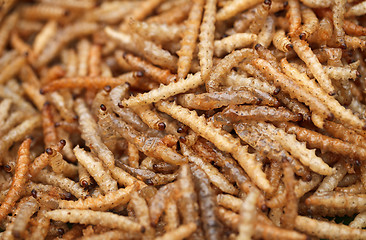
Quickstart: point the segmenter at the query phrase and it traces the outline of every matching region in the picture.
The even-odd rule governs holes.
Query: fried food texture
[[[366,46],[366,2],[351,0],[127,0],[121,1],[99,0],[41,0],[33,1],[9,0],[0,2],[0,239],[131,239],[156,240],[295,239],[366,239]]]

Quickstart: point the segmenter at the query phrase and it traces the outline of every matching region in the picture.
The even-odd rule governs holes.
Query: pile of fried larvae
[[[166,240],[195,239],[366,239],[366,160],[366,64],[365,60],[366,36],[366,2],[350,0],[143,0],[128,1],[63,0],[7,1],[1,3],[0,18],[0,239],[149,239]]]

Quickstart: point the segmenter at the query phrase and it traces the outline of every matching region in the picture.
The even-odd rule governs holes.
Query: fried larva
[[[50,224],[50,219],[47,218],[45,214],[47,213],[47,210],[45,208],[41,208],[38,212],[36,217],[35,220],[37,224],[31,229],[31,234],[29,238],[32,240],[43,239],[47,236]]]
[[[153,42],[145,39],[133,32],[132,35],[127,34],[122,32],[116,31],[109,27],[105,29],[106,34],[111,38],[117,41],[122,46],[127,50],[136,49],[134,52],[135,54],[142,55],[148,60],[157,65],[166,68],[170,70],[175,70],[177,61],[176,57],[171,54],[167,51],[161,48]]]
[[[20,70],[26,63],[26,58],[23,56],[17,56],[10,64],[5,67],[4,68],[0,74],[0,83],[4,83],[9,80],[17,74]]]
[[[115,167],[111,169],[109,169],[112,175],[112,176],[118,183],[119,184],[123,186],[129,186],[135,183],[136,182],[140,182],[138,183],[142,186],[144,186],[144,183],[138,180],[120,168],[119,167]]]
[[[106,86],[113,86],[111,87],[117,86],[126,82],[124,75],[120,75],[122,76],[116,78],[112,77],[100,77],[102,76],[94,77],[75,77],[63,78],[53,81],[42,88],[41,93],[45,93],[55,91],[59,89],[66,88],[82,88],[101,89]]]
[[[190,5],[185,2],[181,2],[178,4],[170,9],[160,13],[159,15],[152,16],[147,19],[146,21],[150,23],[164,23],[169,24],[180,23],[188,16],[190,8]]]
[[[313,11],[309,8],[305,7],[302,7],[301,10],[301,16],[304,22],[304,23],[299,29],[301,33],[300,33],[299,37],[304,40],[308,38],[311,35],[318,29],[319,25],[319,21],[317,17]]]
[[[331,95],[331,96],[335,94],[335,91],[330,80],[326,74],[325,73],[321,65],[309,46],[308,45],[305,41],[295,38],[293,38],[292,41],[293,46],[295,51],[302,60],[306,63],[310,70],[318,81],[320,86],[322,87],[324,91]]]
[[[197,227],[195,223],[189,223],[185,225],[182,225],[176,229],[170,231],[165,233],[163,236],[155,238],[158,240],[168,240],[172,239],[176,240],[180,240],[190,236],[196,229]]]
[[[98,126],[88,109],[85,103],[82,99],[77,99],[76,104],[75,110],[79,117],[79,121],[81,128],[82,136],[85,140],[87,145],[91,146],[93,150],[97,153],[98,156],[104,163],[108,168],[112,168],[114,165],[114,158],[113,154],[107,147],[103,142],[101,138],[98,133]]]
[[[194,178],[196,188],[198,188],[198,197],[200,209],[206,209],[208,210],[201,214],[201,219],[204,236],[208,239],[218,239],[221,234],[222,230],[222,226],[218,219],[216,215],[216,207],[217,207],[214,196],[214,192],[210,185],[209,180],[206,174],[197,166],[193,164],[191,167]]]
[[[248,1],[234,0],[218,11],[217,16],[217,20],[220,21],[226,20],[234,16],[238,13],[242,12],[256,5],[257,4],[261,3],[261,1]]]
[[[31,139],[26,139],[19,148],[16,167],[13,180],[10,188],[3,202],[0,207],[0,219],[4,219],[14,206],[16,202],[20,197],[23,188],[28,179],[28,175],[27,175],[29,167],[30,159],[29,155],[30,149]]]
[[[362,213],[359,213],[349,225],[349,226],[353,228],[357,228],[361,229],[364,228],[365,224],[365,212],[360,212]]]
[[[64,1],[58,0],[52,1],[54,0],[41,0],[42,3],[52,3],[58,6],[64,7],[70,9],[75,9],[79,10],[84,9],[89,9],[93,7],[95,5],[93,1],[83,0],[75,2],[75,1],[68,0]]]
[[[237,239],[243,240],[250,239],[254,234],[254,227],[256,223],[256,202],[258,198],[258,192],[254,191],[251,191],[247,196],[243,202],[241,206],[240,213],[240,218],[238,226],[239,234]]]
[[[252,50],[247,48],[243,48],[243,49],[235,51],[225,56],[217,65],[209,76],[206,82],[206,90],[209,92],[218,91],[221,80],[232,68],[237,66],[243,59],[248,57],[252,55],[253,51]]]
[[[295,80],[299,81],[305,87],[309,88],[309,90],[315,95],[331,110],[335,117],[357,128],[363,128],[364,124],[359,118],[346,109],[341,105],[333,98],[325,93],[315,82],[310,80],[306,75],[300,73],[295,69],[288,64],[286,60],[282,59],[281,64],[282,68],[286,75],[291,76]]]
[[[272,41],[273,37],[275,33],[275,23],[274,18],[270,15],[269,15],[266,20],[265,24],[263,25],[261,30],[259,34],[258,33],[257,43],[260,44],[265,47],[268,48]]]
[[[234,194],[237,192],[235,188],[218,170],[211,165],[205,162],[205,161],[195,154],[183,144],[181,144],[181,146],[183,150],[183,154],[187,157],[189,161],[195,164],[203,170],[207,175],[211,182],[224,192]]]
[[[293,97],[306,104],[313,110],[317,112],[322,116],[328,117],[330,113],[328,109],[316,98],[308,91],[303,91],[303,89],[295,83],[294,83],[292,79],[288,78],[273,67],[272,67],[268,61],[261,59],[257,59],[253,61],[253,62],[256,67],[270,78],[276,86],[280,87]]]
[[[298,140],[302,141],[306,141],[310,147],[315,148],[313,147],[319,148],[325,151],[329,151],[346,156],[348,156],[362,160],[366,158],[366,153],[365,149],[359,147],[342,141],[334,138],[329,137],[308,129],[303,128],[293,125],[290,123],[281,123],[281,126],[285,128],[288,133],[292,134],[296,134]]]
[[[345,225],[341,224],[337,224],[329,222],[321,221],[302,216],[298,216],[296,219],[296,228],[309,234],[314,235],[321,238],[336,238],[345,239],[364,238],[366,233],[365,231],[358,229],[354,229]]]
[[[192,63],[193,55],[196,45],[197,38],[199,33],[200,23],[202,16],[204,1],[202,0],[195,0],[191,9],[188,18],[185,22],[185,28],[182,39],[180,43],[181,47],[177,53],[179,57],[178,64],[178,68],[177,72],[178,74],[178,79],[186,77],[188,73]]]
[[[137,190],[139,188],[139,184],[137,183],[123,188],[117,190],[108,192],[106,195],[101,195],[97,197],[89,197],[85,199],[80,199],[77,201],[59,200],[59,208],[66,209],[85,209],[103,211],[111,209],[120,205],[123,205],[130,201],[132,192]]]
[[[216,8],[217,0],[207,0],[204,7],[204,11],[203,16],[202,23],[200,27],[199,39],[198,50],[198,57],[200,61],[201,73],[201,78],[205,83],[208,79],[213,65],[214,43],[214,36],[216,17]]]
[[[279,128],[276,128],[271,124],[260,122],[258,125],[263,129],[267,130],[270,137],[275,139],[280,142],[283,147],[290,152],[294,156],[298,158],[305,166],[307,166],[315,172],[325,175],[329,175],[333,173],[334,170],[327,165],[323,160],[315,155],[315,151],[307,149],[304,143],[297,141],[294,135],[288,134],[283,130]],[[292,145],[287,141],[291,138]]]
[[[60,173],[67,177],[72,178],[73,178],[78,175],[78,167],[72,164],[71,164],[64,160],[62,155],[60,152],[56,152],[56,155],[52,156],[50,160],[49,164],[54,172],[56,173]]]
[[[330,192],[320,195],[313,195],[306,199],[306,204],[309,205],[322,206],[326,208],[339,209],[354,209],[359,212],[364,211],[364,194],[357,194],[338,192]]]
[[[133,167],[134,168],[138,168],[139,166],[139,152],[136,146],[130,143],[128,143],[128,150],[127,148],[129,159],[128,157],[129,166]]]
[[[35,116],[27,119],[17,126],[11,130],[0,139],[0,152],[3,152],[8,150],[9,148],[13,143],[22,139],[31,132],[35,128],[41,125],[40,122],[40,117],[41,116],[37,115]],[[1,160],[3,158],[1,157],[0,157]]]
[[[239,48],[242,48],[250,46],[257,41],[257,36],[256,34],[248,33],[237,33],[227,37],[219,40],[215,40],[214,45],[214,52],[215,56],[221,57],[230,52]]]
[[[254,236],[259,238],[268,239],[291,239],[296,240],[294,239],[300,240],[300,239],[304,240],[308,237],[307,236],[303,234],[297,232],[279,228],[274,226],[264,224],[260,223],[255,224],[255,229]],[[223,208],[219,208],[218,210],[218,214],[219,218],[231,228],[237,229],[239,221],[239,215],[227,210]]]
[[[130,17],[129,25],[132,29],[140,35],[146,37],[151,40],[158,43],[162,43],[172,41],[176,41],[181,38],[181,33],[184,29],[185,28],[181,25],[173,24],[169,25],[165,24],[150,23],[137,21],[135,19],[131,18]]]
[[[122,100],[121,105],[126,107],[131,106],[142,104],[147,104],[160,101],[160,100],[168,98],[171,96],[188,91],[188,90],[193,89],[203,84],[200,73],[196,73],[195,75],[190,75],[185,79],[181,79],[176,82],[173,82],[167,85],[161,85],[158,89],[154,89],[149,92],[130,97],[130,98]]]
[[[189,239],[364,239],[365,226],[366,146],[366,65],[363,51],[366,47],[365,4],[354,0],[149,0],[127,1],[91,0],[55,0],[17,1],[10,0],[0,5],[0,146],[0,238],[9,239]],[[348,220],[353,221],[350,226],[339,224]]]
[[[198,212],[199,207],[198,202],[198,195],[195,191],[194,179],[189,165],[187,164],[181,166],[179,174],[179,185],[181,193],[181,198],[179,198],[176,205],[181,213],[183,220],[182,218],[184,224],[193,223],[200,223]],[[193,233],[193,237],[202,238],[203,233],[201,229],[199,229]],[[167,207],[166,211],[170,210]],[[166,205],[169,207],[170,204]]]
[[[5,98],[5,99],[1,101],[0,106],[0,121],[1,125],[4,124],[5,121],[10,109],[12,102],[12,100],[8,98]]]
[[[292,45],[290,41],[285,34],[285,31],[281,29],[281,30],[276,31],[276,32],[273,37],[273,45],[278,49],[284,52],[287,52],[291,50],[293,46]]]
[[[38,4],[40,5],[32,6],[26,6],[21,9],[21,12],[24,17],[24,18],[32,20],[53,19],[58,19],[63,17],[67,15],[67,10],[61,7],[44,4]]]
[[[25,92],[32,101],[34,104],[38,109],[38,110],[42,110],[43,106],[44,105],[46,101],[46,97],[41,95],[39,92],[40,84],[40,82],[34,71],[32,70],[30,66],[26,65],[21,70],[19,76],[25,89]]]
[[[24,238],[26,236],[25,232],[27,227],[27,225],[31,217],[34,213],[38,211],[39,207],[39,204],[34,197],[26,197],[21,200],[18,205],[16,212],[17,212],[16,217],[16,218],[13,222],[13,226],[11,230],[11,232],[14,237],[18,237],[20,236]]]
[[[123,121],[114,117],[109,114],[105,114],[105,120],[112,123],[111,127],[116,129],[113,131],[116,131],[128,141],[136,145],[138,149],[147,155],[147,156],[156,157],[165,161],[169,163],[180,165],[186,163],[187,161],[186,159],[171,148],[165,145],[160,138],[148,137],[144,134],[137,131]]]
[[[324,178],[322,182],[319,186],[315,193],[316,194],[321,194],[332,191],[334,190],[340,181],[341,180],[343,179],[347,172],[347,170],[345,167],[345,163],[342,161],[338,161],[333,167],[338,171],[333,174]]]
[[[111,213],[107,212],[102,212],[90,210],[82,210],[74,209],[70,210],[60,209],[58,210],[49,211],[46,215],[51,219],[66,222],[85,224],[101,225],[102,226],[135,232],[144,232],[145,228],[139,224],[130,220],[126,217]]]
[[[140,224],[146,228],[145,235],[145,236],[149,237],[153,237],[155,233],[155,229],[152,228],[150,223],[150,219],[148,206],[146,200],[139,195],[138,193],[134,192],[132,195],[130,203],[137,218]]]
[[[151,170],[147,169],[140,169],[131,167],[125,164],[121,163],[122,164],[118,164],[122,169],[134,176],[142,180],[148,184],[157,186],[162,185],[169,183],[173,181],[177,178],[178,173],[168,174],[163,174],[152,172]],[[146,162],[147,158],[152,160],[152,158],[147,157],[141,164],[141,168],[145,167]],[[152,167],[149,168],[152,169]]]
[[[159,110],[168,113],[176,119],[185,124],[205,138],[212,141],[219,149],[224,151],[228,151],[234,155],[234,156],[239,162],[247,173],[258,186],[269,192],[270,188],[268,181],[265,177],[265,175],[260,168],[260,164],[254,161],[254,155],[248,153],[247,148],[241,145],[239,141],[226,133],[222,130],[213,126],[212,123],[206,121],[203,116],[198,117],[197,113],[188,110],[179,106],[174,103],[164,102],[160,102],[157,106]],[[194,117],[195,121],[190,122],[189,119]],[[243,159],[245,156],[246,160]]]
[[[234,104],[256,104],[261,103],[261,99],[251,92],[245,89],[236,91],[234,90],[229,92],[229,94],[226,92],[216,92],[197,94],[183,94],[179,96],[177,100],[179,104],[185,107],[190,109],[207,110],[218,108],[229,105]]]
[[[83,38],[77,44],[78,65],[78,76],[86,76],[88,72],[88,67],[87,60],[89,56],[90,43],[87,39]]]
[[[103,167],[102,163],[91,154],[78,146],[74,147],[74,152],[77,159],[90,174],[101,188],[103,193],[105,193],[112,192],[117,190],[117,183],[111,176],[107,170]]]
[[[132,69],[143,71],[144,75],[151,77],[151,78],[159,83],[168,84],[175,81],[176,79],[176,75],[172,74],[169,70],[165,70],[158,68],[147,62],[137,57],[127,53],[123,53],[123,57],[127,64],[129,64]]]
[[[44,184],[55,185],[69,192],[75,196],[79,198],[83,198],[87,196],[87,192],[77,183],[68,178],[64,177],[63,175],[54,173],[44,169],[44,170],[39,171],[41,172],[36,176],[31,178],[36,181],[44,183]]]
[[[346,17],[355,16],[360,16],[366,13],[366,7],[365,3],[361,2],[361,3],[356,4],[349,8],[347,12],[345,14]]]
[[[304,178],[308,177],[310,173],[298,160],[293,157],[286,151],[282,148],[280,144],[272,139],[268,136],[261,134],[261,129],[252,124],[248,124],[238,123],[239,124],[234,124],[234,128],[239,137],[244,141],[257,150],[261,154],[278,163],[284,160],[288,161],[292,166],[296,174]]]
[[[36,176],[39,172],[40,171],[48,165],[51,158],[51,157],[55,156],[57,151],[61,151],[65,145],[66,143],[66,141],[65,140],[61,140],[61,141],[57,143],[58,144],[50,147],[52,148],[46,148],[45,152],[36,157],[29,167],[29,175],[32,176]]]
[[[301,116],[293,113],[286,109],[282,107],[277,108],[264,106],[257,106],[253,105],[249,106],[243,105],[232,105],[222,111],[222,116],[230,118],[233,122],[246,121],[298,121],[303,120]]]
[[[9,38],[11,30],[14,28],[18,20],[18,15],[20,14],[15,13],[8,16],[7,16],[5,20],[2,19],[0,20],[3,20],[2,23],[0,30],[0,54],[3,54],[4,51]]]
[[[289,10],[287,13],[286,17],[289,18],[289,34],[290,36],[294,35],[301,25],[301,17],[300,4],[298,0],[289,0],[288,2],[289,6]]]
[[[287,202],[283,209],[283,214],[281,217],[281,226],[283,226],[287,229],[291,229],[290,230],[294,229],[295,225],[295,221],[298,214],[298,200],[296,195],[295,188],[296,181],[295,180],[294,173],[288,162],[283,162],[282,166],[283,168],[284,175],[283,180],[285,185],[286,193],[286,198]]]
[[[172,183],[170,183],[166,185],[159,189],[152,199],[150,199],[149,203],[151,224],[156,225],[159,219],[159,218],[163,212],[166,205],[170,198],[177,200],[179,195],[178,192],[178,187],[176,182]]]
[[[173,230],[177,228],[178,227],[180,222],[177,204],[175,201],[172,200],[168,202],[168,203],[165,210],[164,221],[166,224],[164,229],[167,231]]]
[[[344,22],[344,18],[346,10],[346,1],[342,0],[337,0],[336,2],[335,0],[332,8],[333,16],[334,33],[336,42],[341,48],[345,48],[345,42],[344,35],[345,37],[345,32],[343,28]]]
[[[74,25],[68,26],[58,32],[55,36],[52,41],[49,42],[40,54],[35,64],[38,67],[44,66],[55,57],[64,45],[76,38],[82,36],[87,35],[95,31],[98,27],[98,25],[94,23],[81,22]]]

